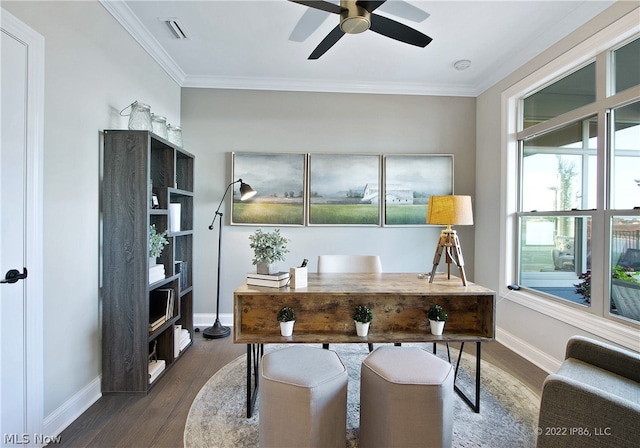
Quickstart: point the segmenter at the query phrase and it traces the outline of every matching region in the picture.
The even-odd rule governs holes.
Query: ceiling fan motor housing
[[[341,0],[341,6],[343,10],[341,13],[340,27],[342,31],[348,34],[357,34],[368,30],[371,24],[371,16],[370,12],[360,6],[353,0]]]

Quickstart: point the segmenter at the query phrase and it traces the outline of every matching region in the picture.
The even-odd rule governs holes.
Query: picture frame
[[[384,226],[422,226],[426,225],[428,198],[435,195],[452,195],[454,188],[454,158],[452,154],[400,154],[400,155],[384,155],[384,190],[385,194],[384,207]]]
[[[242,203],[238,189],[234,189],[232,197],[231,225],[258,225],[301,226],[305,224],[305,201],[306,169],[307,159],[305,154],[294,153],[232,152],[232,180],[241,179],[250,185],[257,193],[254,197]]]
[[[369,154],[309,154],[308,159],[308,210],[307,221],[309,226],[380,226],[381,221],[380,202],[378,198],[381,176],[381,156]]]

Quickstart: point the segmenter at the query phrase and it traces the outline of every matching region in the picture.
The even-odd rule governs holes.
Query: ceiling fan
[[[381,1],[351,0],[340,0],[340,5],[320,0],[289,0],[289,1],[320,10],[340,15],[340,23],[325,37],[307,59],[318,59],[346,34],[357,34],[369,30],[399,41],[420,47],[424,47],[432,41],[430,37],[410,27],[388,18],[374,13],[386,0]]]

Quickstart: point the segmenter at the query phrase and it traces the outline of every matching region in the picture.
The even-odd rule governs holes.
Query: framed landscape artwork
[[[305,154],[251,153],[232,153],[232,180],[241,179],[252,187],[257,193],[254,197],[245,202],[240,201],[238,188],[234,189],[232,202],[231,224],[260,225],[304,225],[306,158]]]
[[[308,221],[309,225],[339,225],[380,226],[380,201],[378,197],[381,176],[380,161],[380,155],[309,154],[309,200]]]
[[[384,159],[384,190],[385,194],[384,221],[384,226],[411,226],[426,225],[426,217],[429,196],[453,195],[453,155],[386,155]]]

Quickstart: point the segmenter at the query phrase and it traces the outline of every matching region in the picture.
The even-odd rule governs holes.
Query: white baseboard
[[[529,344],[523,340],[504,330],[498,327],[496,330],[496,340],[503,345],[524,358],[531,362],[545,371],[549,373],[555,373],[560,367],[563,361],[553,358],[546,353]]]
[[[99,376],[92,381],[53,412],[44,418],[43,434],[58,436],[65,429],[93,404],[102,396],[101,391],[101,376]]]
[[[198,328],[202,330],[211,326],[214,324],[216,317],[216,313],[194,313],[194,328]],[[233,313],[220,313],[219,317],[220,321],[223,326],[233,326]]]

